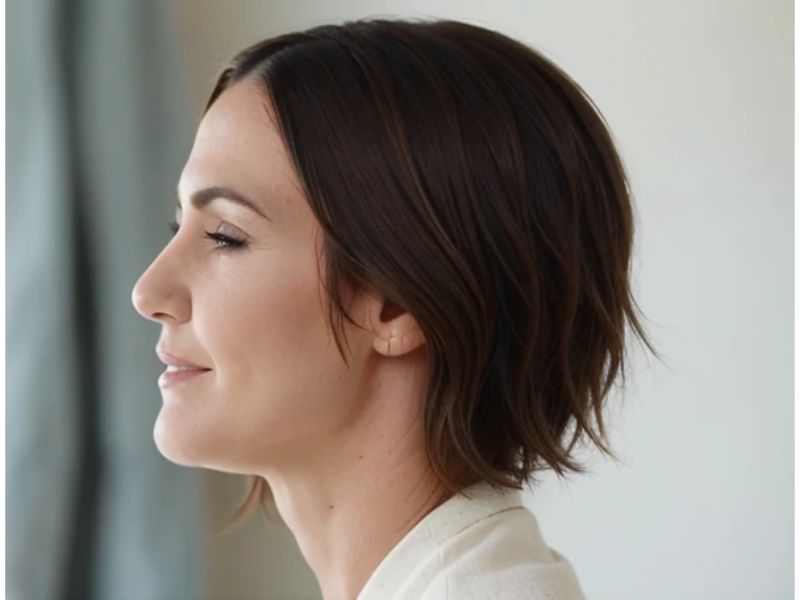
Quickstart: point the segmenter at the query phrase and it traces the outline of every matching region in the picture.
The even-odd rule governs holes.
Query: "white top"
[[[521,492],[514,490],[494,490],[487,482],[479,482],[450,498],[425,516],[396,544],[372,573],[356,600],[586,600],[574,570],[566,557],[546,545],[534,514],[522,504]]]

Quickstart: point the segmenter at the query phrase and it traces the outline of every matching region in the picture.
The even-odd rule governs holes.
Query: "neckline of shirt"
[[[496,513],[516,508],[525,508],[520,490],[494,487],[488,482],[480,481],[465,488],[449,498],[426,515],[390,550],[375,569],[358,595],[357,600],[367,599],[377,588],[389,589],[396,584],[393,579],[404,576],[403,567],[414,557],[406,550],[411,547],[417,552],[430,552],[444,541],[471,525]]]

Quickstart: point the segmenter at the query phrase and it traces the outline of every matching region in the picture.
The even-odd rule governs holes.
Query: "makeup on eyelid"
[[[218,232],[214,233],[214,232],[205,231],[204,234],[206,238],[216,242],[219,244],[226,244],[223,246],[216,246],[220,250],[241,248],[246,246],[246,240],[232,237]],[[180,228],[177,222],[173,220],[169,224],[173,238]]]

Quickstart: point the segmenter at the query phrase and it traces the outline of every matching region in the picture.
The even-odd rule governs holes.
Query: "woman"
[[[163,325],[157,351],[169,368],[159,379],[164,402],[153,432],[160,453],[175,463],[250,475],[252,487],[235,521],[241,523],[257,504],[292,531],[327,600],[582,598],[583,594],[570,561],[544,543],[534,515],[522,505],[520,492],[538,470],[586,472],[570,452],[583,433],[608,455],[600,407],[623,363],[626,320],[652,350],[637,319],[628,283],[634,219],[624,171],[601,116],[575,82],[535,51],[496,32],[460,22],[371,19],[320,26],[262,41],[240,52],[219,75],[179,182],[174,236],[137,282],[131,297],[140,314]],[[576,428],[566,444],[568,425]]]

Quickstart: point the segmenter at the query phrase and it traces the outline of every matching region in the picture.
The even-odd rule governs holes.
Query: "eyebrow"
[[[194,191],[190,195],[191,204],[198,210],[202,210],[215,200],[222,199],[230,201],[247,208],[269,221],[273,220],[260,209],[258,205],[242,194],[232,189],[221,186],[211,186]],[[181,211],[180,194],[176,187],[176,208]]]

